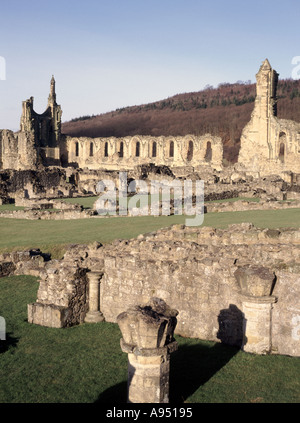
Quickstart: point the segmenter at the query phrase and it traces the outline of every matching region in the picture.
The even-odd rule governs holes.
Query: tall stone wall
[[[289,171],[299,173],[300,169],[300,124],[289,120],[277,119],[277,99],[276,94],[278,79],[278,75],[271,67],[267,59],[265,60],[256,76],[257,80],[257,92],[255,104],[250,121],[243,130],[241,137],[241,146],[238,161],[240,167],[250,173],[259,174],[262,176],[272,174],[280,174],[285,171]]]
[[[0,168],[1,170],[3,166],[2,157],[2,140],[3,132],[4,131],[0,130]]]
[[[197,166],[201,165],[214,168],[218,170],[222,170],[223,150],[223,146],[221,138],[208,134],[203,136],[190,135],[183,137],[163,137],[139,136],[119,138],[90,138],[82,137],[78,138],[70,137],[66,137],[67,155],[67,160],[69,165],[78,166],[79,168],[116,170],[120,168],[127,169],[131,169],[135,166],[150,163],[161,166],[175,167],[186,166]]]
[[[18,164],[18,136],[11,131],[7,130],[3,130],[2,133],[1,154],[2,156],[2,168],[5,169],[19,169]]]
[[[2,146],[0,142],[0,147],[2,158],[2,163],[0,168],[6,169],[23,170],[35,170],[39,167],[44,166],[61,166],[60,155],[61,119],[62,113],[61,108],[56,102],[55,81],[52,76],[50,87],[50,92],[46,111],[41,114],[35,113],[33,104],[34,100],[32,97],[22,103],[22,112],[20,124],[20,131],[13,133],[12,131],[4,130],[2,136]]]

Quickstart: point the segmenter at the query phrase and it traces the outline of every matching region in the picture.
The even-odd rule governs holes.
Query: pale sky
[[[222,82],[255,81],[255,75],[264,59],[268,58],[273,68],[280,74],[280,78],[291,78],[293,69],[292,59],[300,54],[299,32],[300,0],[254,0],[250,1],[222,0],[60,0],[45,2],[38,0],[0,0],[0,129],[19,130],[22,101],[34,96],[35,112],[42,113],[46,109],[52,73],[56,80],[57,101],[63,108],[63,122],[79,116],[104,113],[122,107],[143,104],[164,99],[179,93],[200,91],[208,84],[215,86]],[[5,80],[3,80],[3,63],[6,64]]]

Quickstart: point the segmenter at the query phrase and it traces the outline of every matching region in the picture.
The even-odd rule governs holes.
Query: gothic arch
[[[136,141],[135,146],[135,157],[140,157],[141,153],[141,145],[140,141]]]
[[[120,158],[123,158],[124,156],[124,143],[125,142],[121,141],[119,147],[119,151],[118,153]]]
[[[78,157],[79,157],[79,143],[77,140],[75,143],[75,156]]]
[[[188,143],[187,157],[187,161],[192,161],[194,153],[194,145],[193,141],[190,140]]]
[[[286,151],[286,134],[285,132],[281,132],[279,135],[279,146],[278,157],[281,163],[284,163],[285,159]]]
[[[157,156],[157,143],[158,142],[154,141],[152,143],[152,148],[151,157],[156,158]]]
[[[170,158],[174,158],[174,141],[170,141],[169,148],[169,156]]]
[[[208,141],[206,145],[205,161],[207,162],[211,162],[212,160],[212,145],[211,141]]]
[[[105,142],[104,147],[104,157],[108,157],[109,153],[109,146],[108,142]]]
[[[94,156],[94,143],[92,142],[90,142],[89,156],[92,157]]]

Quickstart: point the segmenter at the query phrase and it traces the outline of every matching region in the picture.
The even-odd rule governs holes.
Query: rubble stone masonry
[[[250,224],[231,225],[228,229],[194,228],[175,226],[130,240],[120,240],[106,246],[96,243],[90,246],[72,246],[65,255],[64,260],[46,263],[41,279],[36,303],[29,306],[29,322],[49,326],[54,324],[37,318],[34,307],[63,307],[62,316],[70,314],[74,317],[66,322],[64,317],[56,319],[59,323],[57,327],[81,323],[88,308],[88,291],[85,303],[82,285],[86,286],[86,272],[92,271],[101,274],[99,309],[107,322],[116,322],[119,314],[137,304],[145,303],[154,297],[160,298],[179,312],[176,333],[184,336],[220,342],[241,347],[248,351],[259,353],[273,353],[300,356],[300,318],[299,295],[300,269],[299,265],[300,251],[300,230],[288,229],[279,230],[259,229]]]

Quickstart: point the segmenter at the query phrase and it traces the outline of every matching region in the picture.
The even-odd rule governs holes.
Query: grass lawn
[[[185,216],[162,216],[156,217],[146,216],[144,217],[119,217],[103,218],[99,217],[90,219],[56,221],[30,220],[23,220],[0,218],[0,251],[10,251],[18,249],[39,248],[44,252],[50,252],[54,258],[60,258],[63,254],[67,245],[73,243],[89,243],[96,241],[103,243],[111,242],[115,239],[131,239],[142,233],[148,233],[173,224],[185,224]],[[209,213],[205,215],[204,225],[222,228],[234,223],[250,222],[259,227],[263,228],[300,227],[300,209],[271,210],[262,211],[258,210],[238,212]]]
[[[13,277],[0,279],[0,315],[6,318],[7,342],[0,344],[0,403],[125,403],[127,387],[127,355],[121,351],[120,344],[121,335],[118,325],[109,323],[85,324],[67,329],[52,329],[29,324],[27,320],[27,304],[35,301],[38,284],[36,278],[25,276]],[[257,356],[245,353],[233,347],[176,336],[180,349],[171,355],[170,399],[172,403],[299,403],[300,382],[299,377],[300,359],[283,356]]]
[[[30,325],[27,321],[27,304],[35,301],[38,287],[37,278],[25,276],[14,277],[0,279],[0,315],[6,319],[7,341],[0,343],[0,403],[120,403],[126,401],[127,371],[127,355],[122,352],[120,346],[121,334],[117,325],[106,323],[82,325],[68,329],[53,329]],[[300,359],[282,356],[255,356],[225,345],[193,339],[187,339],[176,336],[180,348],[171,357],[170,398],[173,403],[298,403],[300,399]],[[185,216],[164,217],[103,218],[63,221],[38,221],[7,219],[0,219],[0,251],[40,247],[43,252],[51,252],[54,257],[60,257],[69,243],[109,242],[116,238],[130,238],[168,226],[185,222]],[[223,228],[232,223],[251,222],[261,228],[300,227],[300,208],[272,211],[254,211],[227,213],[210,213],[205,215],[204,225]]]
[[[92,197],[82,197],[66,198],[62,200],[73,204],[79,204],[83,206],[85,208],[93,208],[93,206],[95,202],[99,197],[95,196],[90,196]],[[242,201],[259,202],[260,198],[251,197],[249,198],[237,197],[239,198],[232,198],[219,200],[215,200],[208,202],[210,203],[231,202]],[[151,195],[147,196],[149,199],[149,203],[151,200]],[[162,196],[160,195],[159,197],[161,201]],[[156,197],[155,196],[157,202],[158,200],[156,195]],[[170,198],[173,198],[172,194]],[[166,196],[166,199],[168,199],[168,196]]]
[[[81,197],[65,198],[61,199],[65,202],[67,202],[73,204],[78,204],[82,205],[85,209],[92,209],[95,202],[99,197],[93,196],[89,197]]]
[[[24,210],[24,207],[19,207],[19,206],[17,207],[13,204],[6,204],[4,205],[0,205],[0,212],[3,211],[11,211]]]

